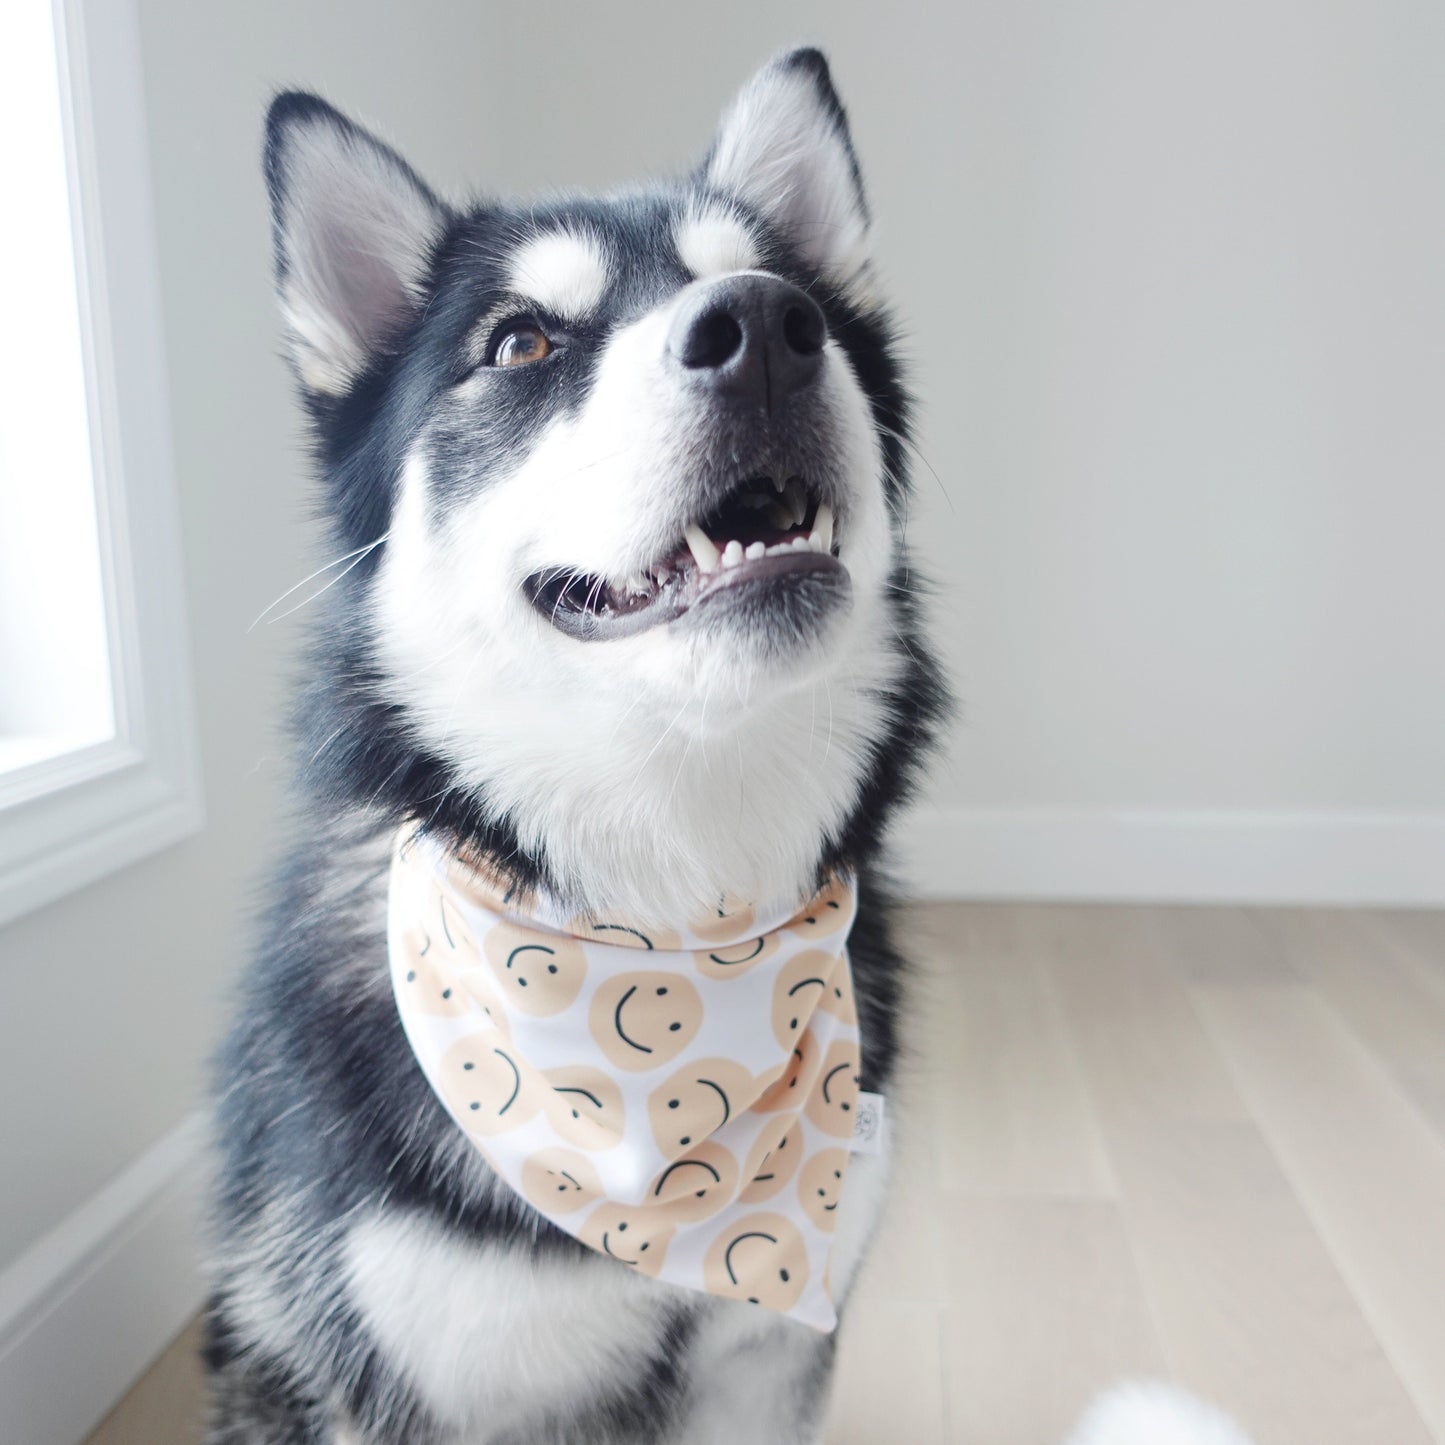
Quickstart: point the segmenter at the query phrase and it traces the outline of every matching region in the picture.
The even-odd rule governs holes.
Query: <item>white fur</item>
[[[863,271],[869,255],[869,225],[844,136],[820,100],[813,77],[802,70],[775,64],[761,71],[739,95],[722,122],[707,176],[713,187],[739,195],[788,235],[806,258],[840,284],[847,285]]]
[[[1141,1381],[1119,1385],[1096,1400],[1070,1437],[1066,1445],[1252,1445],[1241,1429],[1220,1411],[1172,1385],[1155,1381]]]
[[[536,303],[541,308],[570,321],[580,321],[596,308],[604,295],[608,281],[608,268],[604,253],[596,239],[584,233],[571,230],[552,230],[536,236],[517,251],[512,259],[510,273],[512,289]]]
[[[752,269],[759,264],[760,256],[756,238],[745,221],[731,209],[714,200],[693,202],[675,225],[675,244],[684,266],[698,279]]]
[[[502,1245],[476,1245],[421,1217],[380,1210],[352,1225],[344,1249],[347,1295],[364,1316],[387,1358],[412,1382],[436,1417],[461,1432],[486,1424],[489,1440],[534,1418],[539,1400],[564,1410],[570,1405],[586,1407],[629,1371],[638,1355],[654,1350],[677,1292],[606,1261],[534,1255]]]
[[[428,257],[442,225],[436,205],[388,152],[322,117],[292,125],[284,147],[285,196],[280,237],[284,270],[279,296],[301,381],[313,391],[337,395],[347,388],[376,346],[401,325],[419,299],[419,287]]]
[[[818,386],[842,447],[840,555],[851,575],[854,603],[809,649],[783,659],[762,654],[754,642],[663,627],[606,642],[577,642],[548,625],[522,595],[521,581],[542,567],[561,566],[621,579],[648,565],[678,540],[696,505],[689,482],[696,405],[664,364],[664,343],[675,308],[690,289],[610,338],[581,412],[553,423],[512,476],[492,482],[456,512],[433,516],[423,441],[405,470],[376,591],[377,624],[391,686],[423,736],[510,817],[524,847],[545,848],[569,894],[652,921],[686,916],[699,899],[729,893],[767,902],[794,901],[809,887],[821,840],[841,825],[852,805],[871,739],[882,733],[879,693],[899,667],[883,602],[893,556],[882,486],[882,462],[866,401],[847,361],[830,341]]]

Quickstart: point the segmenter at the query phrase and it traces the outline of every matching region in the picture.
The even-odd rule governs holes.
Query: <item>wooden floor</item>
[[[916,1006],[916,1057],[899,1092],[906,1109],[892,1207],[844,1330],[829,1445],[1058,1445],[1093,1393],[1125,1376],[1169,1377],[1231,1412],[1264,1445],[1445,1445],[1445,913],[968,904],[919,907],[908,922],[923,969]],[[186,1335],[89,1441],[89,1445],[195,1445],[199,1393]]]

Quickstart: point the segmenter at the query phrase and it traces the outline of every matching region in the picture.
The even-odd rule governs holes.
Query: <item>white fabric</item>
[[[461,861],[409,826],[397,839],[390,884],[389,944],[393,984],[402,1022],[419,1064],[454,1120],[505,1181],[558,1227],[625,1266],[678,1285],[772,1308],[826,1332],[837,1324],[828,1288],[828,1257],[857,1105],[860,1039],[845,946],[856,908],[851,882],[837,878],[792,915],[760,918],[751,906],[731,900],[673,927],[641,926],[621,918],[567,918],[545,899],[517,896],[492,874]]]

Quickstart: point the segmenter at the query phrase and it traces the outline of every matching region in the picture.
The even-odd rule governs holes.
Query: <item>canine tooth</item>
[[[749,560],[756,560],[763,557],[766,553],[768,549],[764,543],[760,541],[755,541],[747,546],[743,555]]]
[[[721,555],[716,546],[698,524],[689,524],[685,531],[685,539],[690,550],[700,569],[706,573],[714,572],[719,564]]]
[[[814,527],[814,535],[820,536],[822,544],[820,549],[826,554],[831,554],[833,539],[833,515],[829,505],[820,502],[817,511]]]
[[[740,565],[744,558],[744,550],[741,543],[735,539],[728,542],[721,555],[721,562],[723,567],[730,568]]]
[[[806,517],[807,509],[807,500],[806,495],[801,485],[795,478],[787,482],[785,496],[792,513],[792,520],[796,525],[801,525]]]
[[[807,540],[810,550],[817,552],[821,554],[824,550],[820,533],[815,529],[808,536]]]
[[[785,483],[783,479],[775,475],[771,478],[773,486],[778,493],[783,493],[785,488]]]

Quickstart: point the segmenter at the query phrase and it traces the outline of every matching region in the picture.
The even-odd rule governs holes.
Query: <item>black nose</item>
[[[744,275],[722,279],[693,296],[674,321],[668,342],[674,358],[696,380],[743,403],[771,412],[787,397],[812,383],[821,371],[823,346],[827,336],[826,320],[817,304],[802,290],[778,278],[761,275]]]

